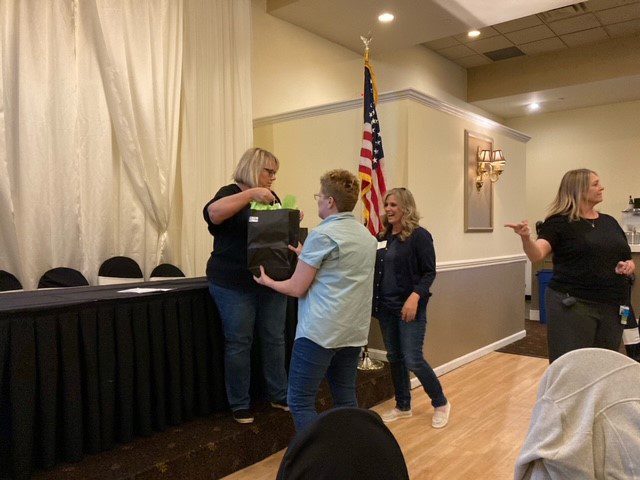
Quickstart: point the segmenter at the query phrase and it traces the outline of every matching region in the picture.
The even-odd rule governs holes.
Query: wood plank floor
[[[446,394],[452,405],[452,411],[449,425],[441,431],[431,428],[430,423],[433,410],[427,397],[421,388],[413,390],[413,417],[388,424],[403,450],[411,479],[420,480],[512,479],[514,463],[527,431],[539,381],[549,363],[544,359],[494,352],[440,377]],[[283,454],[282,450],[259,463],[226,477],[225,480],[274,480]],[[379,413],[394,407],[394,401],[390,400],[373,408]]]

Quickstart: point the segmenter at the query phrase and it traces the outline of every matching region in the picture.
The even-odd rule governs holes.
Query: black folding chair
[[[155,267],[150,274],[149,281],[156,281],[176,279],[183,278],[185,277],[184,273],[176,266],[167,263],[163,263]]]
[[[108,285],[126,283],[135,283],[144,281],[144,277],[140,268],[136,261],[131,258],[122,256],[115,256],[103,262],[98,273],[98,285]]]
[[[23,288],[19,280],[12,274],[4,270],[0,270],[0,292],[5,291],[9,291],[20,290]]]
[[[60,288],[80,286],[89,286],[88,282],[81,272],[71,268],[62,267],[58,267],[49,270],[42,275],[38,283],[38,289],[43,288]]]
[[[312,425],[295,437],[284,456],[276,480],[300,480],[305,479],[324,480],[345,479],[390,480],[408,480],[409,478],[404,457],[396,440],[377,413],[363,409],[346,407],[331,409],[321,414]]]

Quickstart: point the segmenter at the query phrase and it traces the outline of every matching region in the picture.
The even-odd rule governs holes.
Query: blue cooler
[[[536,274],[538,278],[539,304],[540,320],[539,318],[540,323],[545,324],[547,323],[546,316],[546,306],[545,297],[546,289],[553,275],[553,270],[549,269],[542,269]]]

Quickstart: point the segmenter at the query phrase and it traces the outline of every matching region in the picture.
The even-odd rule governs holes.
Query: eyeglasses
[[[272,169],[266,168],[267,167],[263,168],[268,174],[271,177],[275,177],[277,173],[277,171]]]
[[[317,193],[313,195],[315,200],[317,201],[320,197],[327,198],[331,198],[331,196],[324,195],[319,193]]]

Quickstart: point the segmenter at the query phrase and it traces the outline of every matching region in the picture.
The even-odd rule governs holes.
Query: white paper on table
[[[118,291],[118,293],[140,293],[138,294],[157,292],[173,290],[170,288],[130,288],[132,289],[127,289]]]

